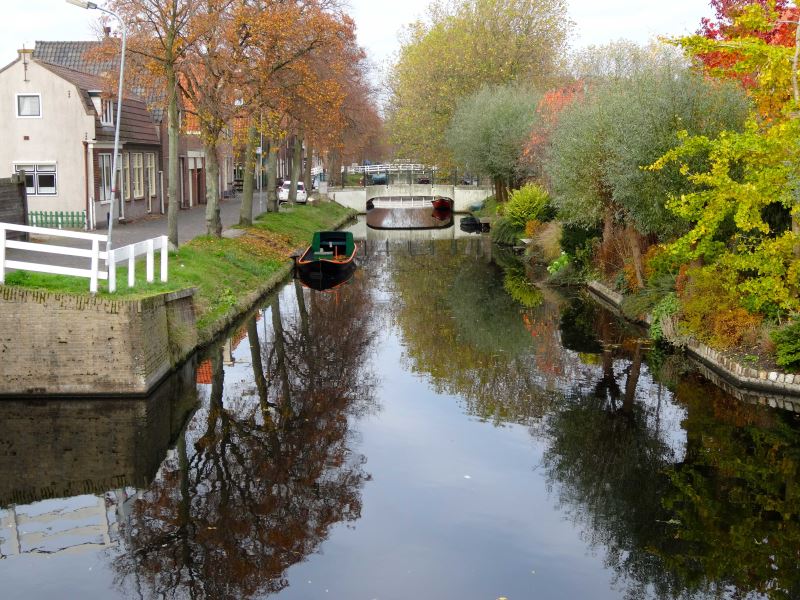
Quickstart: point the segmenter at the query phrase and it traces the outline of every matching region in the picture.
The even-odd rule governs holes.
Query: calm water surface
[[[697,373],[685,360],[648,347],[641,334],[579,295],[530,287],[522,265],[478,236],[461,238],[455,226],[448,237],[443,232],[371,233],[354,279],[332,292],[316,292],[289,282],[235,332],[190,363],[147,400],[0,402],[0,598],[103,598],[463,599],[658,598],[800,598],[800,425],[795,414],[753,405],[754,398],[730,396]]]

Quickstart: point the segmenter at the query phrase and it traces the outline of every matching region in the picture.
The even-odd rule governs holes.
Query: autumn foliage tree
[[[560,62],[570,24],[564,0],[462,0],[454,3],[436,2],[431,6],[429,22],[416,22],[408,30],[397,60],[389,75],[390,96],[387,107],[387,123],[392,143],[407,156],[432,164],[448,167],[452,162],[452,155],[445,138],[445,132],[451,121],[458,101],[485,86],[520,82],[540,84],[554,74]]]

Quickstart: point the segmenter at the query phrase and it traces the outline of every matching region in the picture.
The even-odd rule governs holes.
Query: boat
[[[345,269],[340,272],[327,275],[320,272],[304,273],[297,269],[296,277],[304,287],[314,290],[323,292],[334,291],[350,282],[353,278],[355,273],[355,269]]]
[[[434,209],[439,210],[452,210],[453,206],[453,200],[445,197],[436,196],[431,200]]]
[[[344,281],[356,266],[355,257],[358,245],[354,242],[352,233],[343,231],[323,231],[314,233],[312,244],[295,261],[296,268],[301,277],[305,279],[315,278],[335,280],[340,278]]]

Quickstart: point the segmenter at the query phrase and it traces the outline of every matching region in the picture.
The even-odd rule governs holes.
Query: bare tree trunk
[[[207,227],[207,234],[216,237],[221,237],[222,227],[220,218],[219,195],[219,161],[215,143],[205,143],[206,165],[206,195],[207,201],[205,214]]]
[[[644,287],[644,283],[643,265],[640,242],[640,238],[638,233],[632,225],[628,225],[626,228],[626,232],[630,246],[637,285],[640,289]]]
[[[302,138],[297,135],[294,138],[293,155],[291,169],[291,182],[289,194],[289,201],[291,204],[295,204],[297,199],[297,185],[300,176],[302,161]]]
[[[268,212],[278,212],[277,184],[277,166],[279,146],[275,140],[269,140],[268,145],[267,178],[267,208]]]
[[[243,187],[243,194],[240,209],[240,218],[239,225],[244,226],[248,226],[252,224],[253,216],[254,172],[255,162],[255,146],[257,138],[257,129],[253,121],[249,129],[244,158]]]
[[[340,155],[338,150],[332,150],[330,154],[330,163],[328,173],[329,186],[334,187],[342,185],[341,176],[341,162]]]
[[[310,195],[312,187],[312,172],[313,150],[310,141],[307,141],[305,163],[304,176],[303,180],[307,194]]]
[[[178,191],[179,165],[178,156],[179,134],[177,86],[177,80],[174,68],[168,64],[166,69],[167,83],[169,95],[168,116],[168,191],[167,224],[168,237],[170,246],[178,248],[178,218],[179,204]]]

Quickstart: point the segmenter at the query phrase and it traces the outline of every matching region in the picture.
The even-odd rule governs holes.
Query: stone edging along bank
[[[783,372],[761,370],[743,365],[720,352],[690,337],[677,334],[675,319],[666,319],[661,323],[665,338],[673,345],[684,349],[692,357],[712,369],[716,374],[737,387],[774,394],[800,396],[800,374],[791,374]],[[591,281],[586,285],[591,293],[620,312],[623,296],[597,281]],[[651,320],[648,315],[647,322]]]

